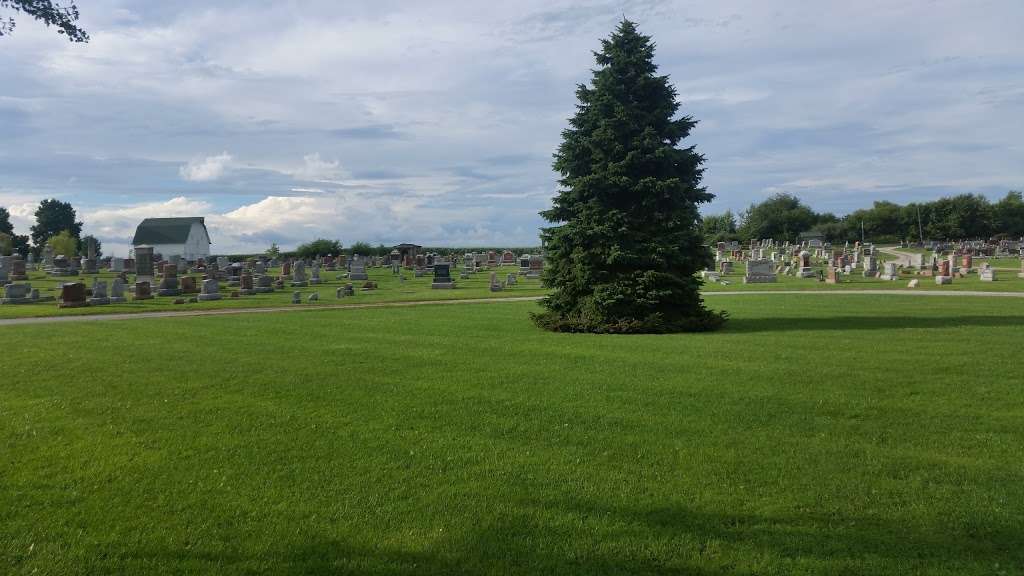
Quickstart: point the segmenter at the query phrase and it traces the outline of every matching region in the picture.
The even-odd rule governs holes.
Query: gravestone
[[[110,268],[112,272],[119,273],[125,271],[125,262],[123,258],[113,257],[111,259]]]
[[[884,269],[880,279],[888,281],[894,281],[899,279],[898,263],[890,261],[884,263]]]
[[[274,290],[272,277],[268,275],[255,276],[255,287],[252,289],[257,293],[272,293]]]
[[[490,274],[490,291],[495,292],[502,291],[503,287],[502,283],[498,281],[497,273],[492,271]]]
[[[66,283],[61,286],[60,308],[74,308],[87,306],[88,304],[86,297],[86,287],[84,283],[74,282],[76,283]]]
[[[996,275],[995,270],[989,263],[985,263],[979,270],[979,277],[981,281],[992,282],[996,280]]]
[[[514,253],[506,249],[502,254],[502,265],[511,265],[515,263],[515,258]]]
[[[49,269],[48,273],[53,276],[76,276],[78,275],[77,271],[73,270],[69,260],[63,255],[56,255],[53,260],[53,264]]]
[[[227,285],[230,287],[239,287],[241,280],[241,276],[243,265],[239,263],[232,263],[228,268],[228,278]]]
[[[0,299],[0,304],[29,304],[54,301],[54,296],[40,296],[38,290],[32,289],[31,284],[8,284],[3,287],[4,291],[4,297]]]
[[[346,283],[344,287],[343,288],[343,294],[346,296],[354,296],[355,292],[353,283]]]
[[[173,263],[168,262],[163,265],[163,277],[158,288],[158,295],[163,297],[178,296],[181,292],[177,275],[178,271],[177,266]]]
[[[321,269],[319,264],[314,264],[312,267],[312,273],[311,277],[309,281],[311,285],[318,285],[322,283],[321,279],[320,274]]]
[[[451,289],[455,287],[455,283],[450,276],[450,264],[435,264],[434,269],[434,277],[431,286],[432,289]]]
[[[140,246],[135,249],[135,282],[153,281],[153,248],[149,246]]]
[[[309,302],[315,302],[319,301],[319,293],[317,292],[312,292],[314,293],[310,294],[307,300]]]
[[[770,260],[758,259],[760,260],[751,260],[747,262],[747,268],[743,280],[743,284],[762,283],[773,283],[777,281],[777,277],[772,268],[772,264]]]
[[[5,298],[8,299],[16,300],[28,298],[32,289],[30,284],[8,284],[4,286],[5,294]]]
[[[805,250],[800,252],[798,256],[799,260],[799,269],[797,275],[801,278],[813,278],[815,275],[811,266],[810,253]]]
[[[181,294],[196,294],[199,290],[196,283],[196,279],[191,276],[185,276],[180,279],[181,287]]]
[[[301,260],[295,262],[292,272],[292,278],[291,287],[305,287],[309,285],[305,270],[305,262]]]
[[[136,282],[145,281],[152,281],[153,277],[153,269],[154,265],[153,256],[153,247],[140,246],[135,248],[135,264]]]
[[[838,270],[835,266],[829,266],[827,272],[825,282],[828,284],[836,284],[840,282],[841,276]]]
[[[242,295],[251,295],[256,294],[254,286],[254,280],[252,275],[248,273],[244,273],[240,275],[239,288],[238,292]]]
[[[935,279],[937,285],[944,285],[952,283],[952,264],[949,258],[940,262],[938,274]]]
[[[137,281],[135,284],[135,289],[133,299],[133,301],[146,300],[153,298],[151,283],[148,281]]]
[[[94,280],[92,291],[92,296],[87,301],[89,305],[107,305],[111,302],[107,294],[107,281]]]
[[[361,280],[363,281],[368,280],[368,276],[366,272],[366,266],[364,258],[359,255],[353,255],[349,277],[350,280]]]
[[[221,295],[219,291],[219,282],[215,279],[205,279],[201,285],[201,292],[197,297],[199,301],[212,301],[221,299]]]
[[[526,276],[529,278],[536,279],[540,278],[543,270],[543,258],[539,255],[531,255],[529,263],[529,271]]]
[[[10,268],[9,281],[24,281],[28,280],[25,262],[17,256],[12,256],[10,262]]]
[[[964,274],[972,273],[973,269],[973,258],[971,254],[963,254],[961,261],[961,265],[960,272]]]
[[[122,303],[126,302],[125,293],[125,281],[121,278],[114,278],[111,284],[111,290],[109,298],[111,303]]]
[[[910,288],[917,288],[919,285],[919,279],[916,279],[916,278],[909,281],[907,287]]]
[[[525,254],[520,256],[519,261],[520,274],[527,274],[530,269],[530,263],[531,255]]]
[[[294,291],[292,295],[292,300],[290,301],[294,304],[301,304],[302,302],[301,296],[301,292],[297,291]]]
[[[734,267],[734,263],[729,260],[723,260],[719,262],[719,271],[720,275],[729,275],[733,273]]]

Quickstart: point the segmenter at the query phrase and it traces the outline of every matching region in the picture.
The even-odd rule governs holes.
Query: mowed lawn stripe
[[[506,574],[510,573],[695,574],[1011,574],[1024,570],[1024,406],[1017,359],[1024,302],[979,298],[924,299],[853,295],[827,297],[753,296],[710,302],[733,315],[725,330],[712,334],[621,336],[552,334],[535,329],[527,318],[535,303],[329,311],[319,313],[140,320],[131,322],[6,327],[5,375],[0,384],[0,569],[16,573],[229,573]]]

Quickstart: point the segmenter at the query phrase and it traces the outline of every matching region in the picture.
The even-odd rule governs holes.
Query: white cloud
[[[339,162],[336,160],[331,161],[323,160],[318,152],[303,156],[303,165],[290,173],[293,177],[300,180],[319,181],[329,181],[341,178],[346,177],[347,173],[341,168]]]
[[[127,255],[131,240],[138,225],[143,219],[153,217],[170,217],[205,216],[213,208],[209,202],[180,196],[161,202],[150,202],[124,206],[105,206],[82,211],[79,215],[83,222],[83,233],[96,235],[104,244],[104,254],[109,255]]]
[[[66,168],[67,183],[46,181],[43,169],[22,169],[21,179],[13,183],[15,160],[0,169],[8,186],[66,198],[88,213],[122,201],[123,181],[136,184],[147,203],[183,194],[217,206],[215,242],[241,247],[270,238],[305,240],[310,233],[335,237],[460,243],[472,238],[534,238],[547,197],[556,186],[549,158],[573,109],[575,84],[588,80],[593,51],[624,11],[657,41],[656,62],[678,88],[682,111],[701,121],[688,141],[708,157],[706,183],[717,198],[713,209],[741,209],[769,188],[796,192],[812,205],[842,213],[882,196],[904,202],[921,185],[990,192],[1022,186],[1024,176],[1018,133],[1024,132],[1024,45],[1017,36],[1024,6],[1019,0],[990,0],[982,11],[971,0],[874,2],[871,10],[840,0],[823,0],[815,11],[798,3],[737,0],[715,3],[632,0],[525,0],[498,4],[456,0],[422,3],[357,0],[343,3],[309,0],[300,12],[283,3],[216,2],[197,10],[174,3],[85,11],[82,21],[94,39],[87,45],[71,45],[43,27],[27,24],[1,53],[0,122],[12,147],[0,138],[0,158],[14,151],[38,159],[60,154],[109,158],[100,170]],[[129,172],[119,158],[151,162]],[[180,165],[198,151],[227,151]],[[519,155],[533,159],[519,163],[487,163]]]
[[[190,161],[179,169],[179,173],[184,180],[197,182],[210,181],[216,180],[223,176],[229,164],[233,159],[231,155],[225,152],[218,155],[210,156],[203,159],[195,159]]]

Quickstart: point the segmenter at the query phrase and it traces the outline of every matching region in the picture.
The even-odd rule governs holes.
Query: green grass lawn
[[[402,274],[408,279],[403,283],[387,268],[369,268],[368,272],[370,279],[378,283],[379,289],[361,292],[362,281],[353,281],[356,291],[355,296],[337,299],[336,289],[351,281],[336,278],[344,272],[321,272],[323,284],[304,288],[286,287],[273,293],[230,298],[230,293],[238,288],[229,288],[226,281],[221,281],[222,300],[179,305],[172,304],[177,297],[155,297],[150,300],[133,302],[129,294],[127,303],[77,308],[60,309],[56,302],[21,305],[0,305],[0,319],[7,318],[173,311],[290,306],[293,291],[302,292],[303,306],[319,306],[436,300],[534,296],[545,294],[539,280],[518,276],[517,285],[500,292],[489,292],[489,272],[474,273],[467,279],[460,279],[457,272],[452,272],[457,286],[453,289],[431,289],[432,276],[415,277],[413,271],[403,270]],[[59,296],[61,283],[75,281],[82,282],[91,289],[94,277],[62,278],[49,277],[40,272],[31,272],[28,282],[43,295]],[[495,268],[501,282],[509,273],[517,271],[518,267]],[[108,282],[108,291],[115,274],[106,272],[96,276]],[[320,301],[308,304],[307,297],[314,292],[318,292]],[[153,293],[156,294],[158,280],[153,283]],[[275,268],[273,275],[279,274],[280,270]],[[180,296],[186,299],[195,294]]]
[[[0,388],[0,573],[21,574],[944,574],[1021,574],[1024,570],[1024,422],[1020,348],[1024,300],[848,295],[751,295],[710,301],[733,315],[725,331],[709,334],[654,336],[569,335],[540,332],[527,320],[534,303],[322,311],[316,313],[161,319],[2,327],[4,369]]]

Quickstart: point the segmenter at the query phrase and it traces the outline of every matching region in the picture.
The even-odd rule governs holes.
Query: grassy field
[[[173,297],[158,297],[144,301],[118,304],[80,308],[60,309],[55,302],[26,305],[0,305],[0,319],[14,318],[166,311],[209,310],[236,308],[257,308],[291,306],[292,291],[301,291],[304,306],[328,306],[440,300],[540,296],[546,293],[539,281],[519,276],[517,286],[495,293],[489,291],[489,272],[481,272],[464,279],[456,278],[457,288],[453,290],[431,290],[431,276],[415,278],[412,271],[402,271],[407,280],[403,283],[387,269],[368,269],[370,279],[379,284],[378,290],[366,291],[357,290],[355,296],[337,300],[335,290],[349,281],[338,277],[341,272],[322,272],[323,285],[304,288],[285,288],[274,293],[230,298],[230,293],[236,289],[227,287],[226,282],[221,283],[223,299],[217,301],[175,305]],[[907,283],[916,276],[907,273],[898,281],[886,281],[875,278],[863,278],[858,270],[835,286],[815,280],[780,275],[778,283],[745,285],[742,281],[745,268],[745,262],[736,262],[733,274],[723,277],[729,284],[706,283],[704,290],[709,292],[724,291],[779,290],[907,289]],[[1015,272],[999,271],[995,282],[981,282],[976,273],[955,281],[952,285],[937,286],[932,278],[921,277],[918,290],[1024,292],[1024,279],[1019,279]],[[44,295],[59,296],[59,284],[65,281],[81,281],[91,288],[94,278],[82,276],[77,279],[58,279],[33,271],[29,282]],[[501,280],[519,268],[500,267],[495,270]],[[114,277],[110,272],[96,276],[110,283]],[[314,292],[319,293],[319,301],[310,303],[306,299]],[[357,289],[362,282],[355,282]]]
[[[727,330],[709,335],[598,336],[543,333],[528,322],[533,303],[514,303],[0,327],[5,346],[0,399],[0,573],[21,574],[943,574],[1021,574],[1024,570],[1024,402],[1019,357],[1024,301],[982,298],[833,295],[749,295],[709,301],[732,314]]]
[[[238,288],[229,288],[226,282],[221,282],[222,300],[179,305],[173,304],[175,297],[161,297],[135,302],[131,301],[121,304],[60,309],[56,302],[22,305],[0,305],[0,319],[9,318],[146,312],[180,310],[195,310],[291,306],[292,292],[297,291],[302,293],[303,306],[318,306],[435,300],[533,296],[545,294],[538,281],[519,276],[516,286],[493,294],[489,289],[489,272],[476,273],[463,280],[455,273],[456,289],[431,290],[432,276],[415,277],[413,272],[405,270],[401,273],[408,279],[403,283],[387,268],[367,269],[370,279],[378,283],[379,289],[368,291],[358,290],[363,282],[355,280],[356,296],[337,299],[336,290],[350,280],[337,278],[342,272],[321,272],[323,284],[304,288],[285,288],[272,293],[230,298],[230,293]],[[59,285],[64,282],[79,281],[92,288],[93,276],[82,276],[78,278],[53,278],[39,272],[32,272],[28,282],[43,295],[59,296]],[[508,273],[516,271],[517,267],[495,268],[500,280],[504,281]],[[108,291],[115,274],[102,272],[97,277],[108,282]],[[314,292],[319,293],[319,301],[308,303],[307,298]],[[280,274],[279,269],[274,269],[273,275]],[[153,291],[156,295],[156,280]]]

